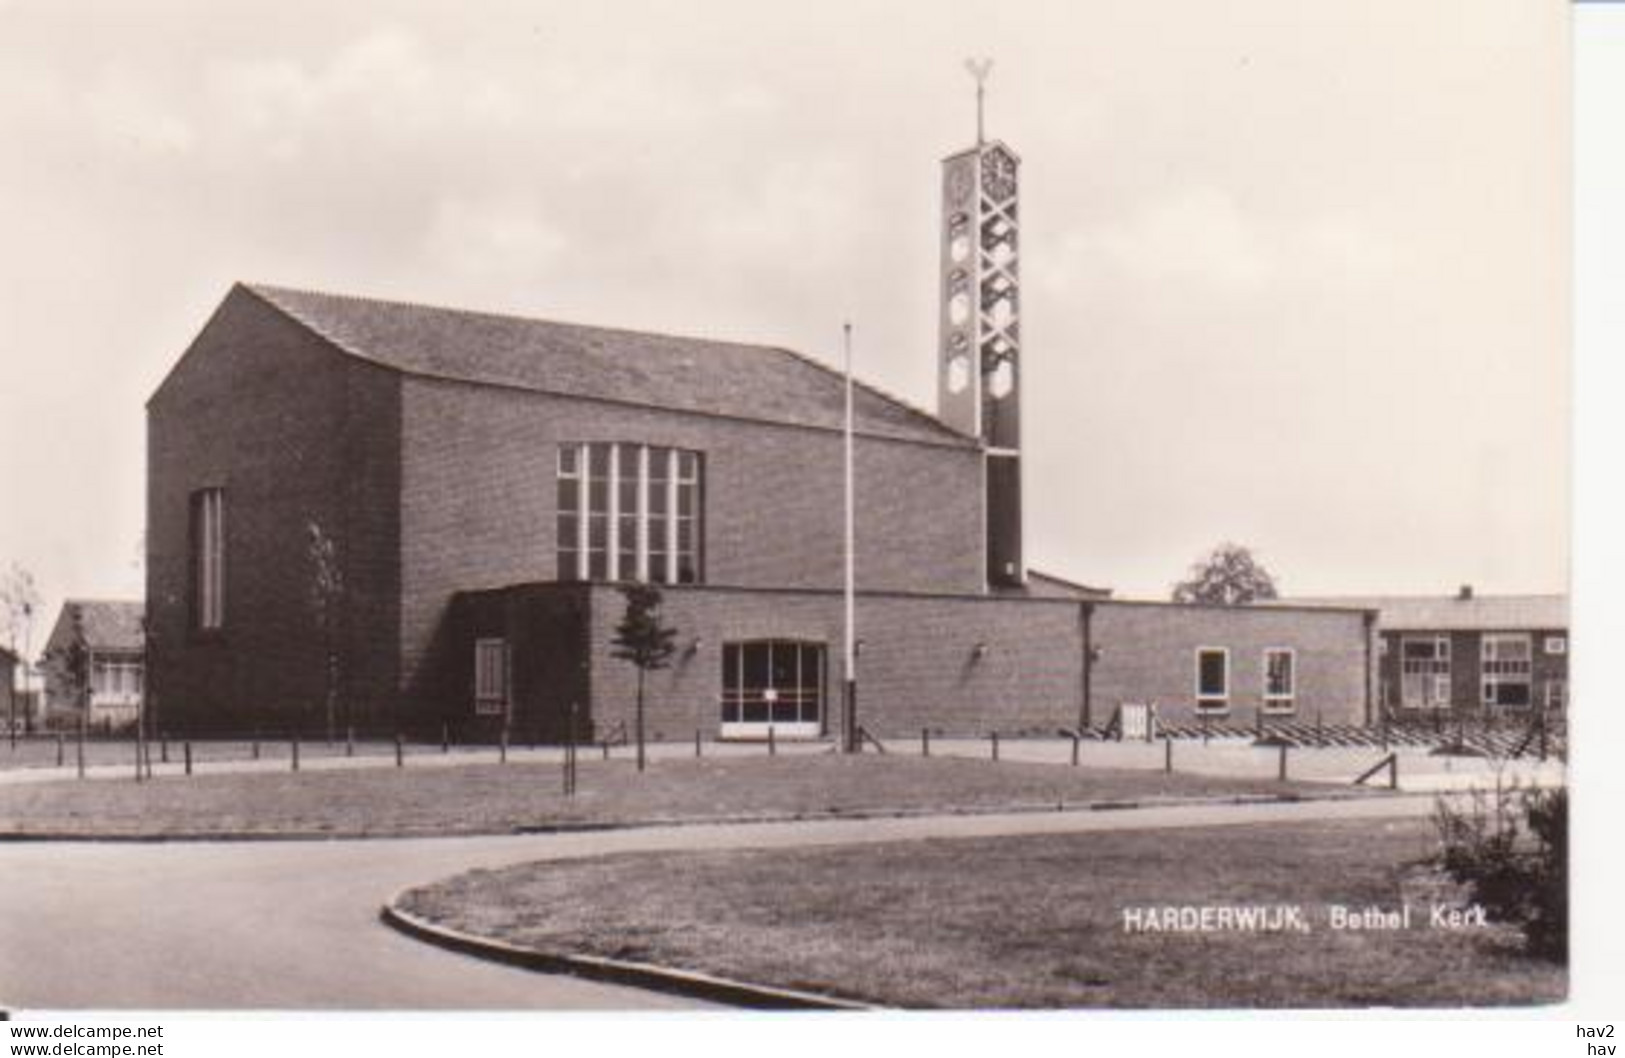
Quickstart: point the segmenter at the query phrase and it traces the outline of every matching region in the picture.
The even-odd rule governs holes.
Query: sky
[[[787,346],[836,364],[842,321],[853,321],[859,374],[921,407],[935,408],[938,161],[975,140],[974,90],[963,59],[991,56],[987,129],[1022,155],[1027,556],[1035,568],[1159,599],[1218,541],[1250,545],[1289,594],[1565,591],[1569,564],[1569,58],[1565,4],[1504,0],[924,2],[309,3],[0,1],[0,568],[21,562],[40,582],[51,614],[63,596],[139,596],[144,496],[144,403],[235,280]]]

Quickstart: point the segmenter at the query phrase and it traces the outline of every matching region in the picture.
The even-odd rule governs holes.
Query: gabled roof
[[[1317,597],[1282,600],[1302,605],[1370,608],[1379,610],[1379,626],[1388,631],[1508,631],[1568,628],[1568,596],[1560,594],[1541,595],[1393,596]]]
[[[407,374],[745,419],[839,430],[844,422],[844,376],[806,357],[780,348],[619,330],[257,285],[243,288],[351,356]],[[855,386],[854,430],[865,435],[971,447],[977,442],[924,412],[866,385]]]
[[[69,599],[64,601],[44,650],[47,655],[66,646],[72,629],[71,609],[78,606],[87,645],[93,650],[141,652],[144,647],[142,624],[144,606],[140,601]]]

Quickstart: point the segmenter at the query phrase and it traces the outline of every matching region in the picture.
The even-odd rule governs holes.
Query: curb
[[[737,1007],[770,1011],[865,1011],[881,1009],[872,1005],[804,991],[766,986],[657,965],[589,955],[538,950],[486,938],[435,924],[401,909],[397,903],[408,890],[402,890],[381,907],[380,920],[404,935],[457,953],[534,972],[567,975],[716,1002]]]
[[[564,834],[690,826],[770,824],[1023,814],[1078,813],[1205,805],[1237,805],[1303,803],[1433,796],[1437,794],[1458,794],[1466,791],[1411,792],[1374,789],[1355,791],[1336,789],[1323,792],[1291,792],[1087,801],[1083,802],[1027,802],[951,808],[932,807],[718,816],[653,817],[620,821],[565,821],[462,831],[431,830],[413,831],[328,830],[313,831],[120,833],[81,833],[65,831],[0,831],[0,844],[43,842],[133,843],[137,844],[363,840],[411,840]]]

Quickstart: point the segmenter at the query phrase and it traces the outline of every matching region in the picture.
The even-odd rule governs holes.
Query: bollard
[[[295,772],[299,771],[300,759],[300,744],[298,734],[296,730],[291,736],[290,740],[291,756],[290,754],[291,766],[291,770]]]
[[[65,760],[65,748],[63,736],[59,731],[56,736],[56,766],[60,767],[64,766]]]
[[[169,763],[168,742],[167,734],[160,734],[160,762],[165,764]]]
[[[776,756],[776,750],[775,727],[770,723],[768,730],[768,736],[767,743],[769,756]]]
[[[991,759],[996,762],[999,760],[999,735],[995,729],[990,735]]]
[[[500,740],[499,763],[505,764],[507,760],[509,740],[509,732],[506,726],[501,729]]]
[[[1283,742],[1279,748],[1279,762],[1278,777],[1279,781],[1286,781],[1288,777],[1288,744]]]
[[[184,759],[184,774],[190,777],[193,773],[193,765],[192,746],[189,739],[183,743]]]
[[[395,751],[395,759],[396,767],[400,768],[404,766],[404,753],[403,740],[401,734],[397,732],[394,739]]]
[[[1070,763],[1074,767],[1079,766],[1080,760],[1080,755],[1081,737],[1073,734],[1072,739]]]
[[[929,728],[922,728],[921,733],[921,741],[922,757],[929,758],[930,754],[930,733]]]
[[[611,755],[610,746],[607,740],[601,744],[603,760],[608,761]]]
[[[1171,736],[1164,736],[1165,748],[1165,754],[1164,767],[1165,773],[1172,773],[1173,769],[1173,741]]]
[[[1396,791],[1399,789],[1398,776],[1398,758],[1397,753],[1391,754],[1389,765],[1390,779],[1390,789]]]
[[[256,726],[253,735],[251,745],[251,758],[256,761],[261,759],[260,732]]]
[[[84,752],[85,726],[82,721],[78,729],[76,747],[77,776],[82,780],[85,776],[85,759]]]
[[[697,727],[694,733],[694,744],[695,758],[700,759],[702,755],[701,732]]]
[[[345,757],[354,757],[354,730],[353,725],[347,726],[346,733]]]
[[[450,741],[449,722],[443,722],[442,727],[442,754],[449,753]]]

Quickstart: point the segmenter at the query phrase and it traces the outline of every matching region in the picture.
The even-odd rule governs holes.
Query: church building
[[[793,351],[253,285],[235,285],[149,401],[148,671],[155,724],[201,734],[321,725],[330,688],[343,722],[368,731],[530,732],[544,738],[606,733],[630,723],[637,672],[610,649],[629,581],[661,586],[663,623],[677,629],[677,653],[648,683],[649,729],[655,738],[840,737],[845,563],[845,377]],[[1044,732],[1102,725],[1122,703],[1155,703],[1163,719],[1250,725],[1262,714],[1362,723],[1374,718],[1374,614],[1361,608],[1211,607],[1128,601],[1030,569],[1024,546],[1023,492],[1052,486],[1022,473],[1019,157],[1000,141],[982,141],[943,161],[937,413],[857,384],[852,409],[858,721],[873,734]]]

